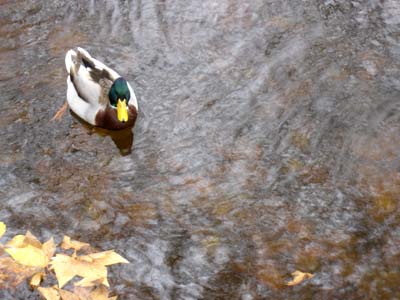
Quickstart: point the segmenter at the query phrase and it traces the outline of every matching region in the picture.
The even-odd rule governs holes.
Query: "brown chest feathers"
[[[100,110],[96,115],[95,121],[96,125],[107,129],[114,130],[120,130],[126,128],[132,127],[136,124],[135,123],[137,116],[137,112],[135,107],[133,106],[128,106],[128,121],[126,122],[120,122],[117,117],[117,113],[116,110],[107,105],[106,109],[104,110]]]

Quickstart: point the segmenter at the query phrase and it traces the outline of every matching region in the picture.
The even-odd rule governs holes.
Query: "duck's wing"
[[[136,111],[138,111],[138,104],[136,96],[133,89],[129,83],[128,81],[127,83],[128,87],[130,91],[130,95],[131,97],[129,101],[129,105],[131,105],[135,107]]]
[[[77,114],[80,118],[93,125],[96,125],[96,116],[101,107],[101,106],[92,104],[81,98],[78,94],[75,86],[71,80],[70,74],[67,78],[67,101],[69,106],[73,112]]]
[[[71,82],[76,91],[77,95],[84,101],[88,102],[89,104],[103,107],[107,105],[108,101],[108,93],[112,83],[119,77],[119,74],[96,59],[91,56],[85,49],[77,47],[79,48],[69,50],[66,55],[65,62],[67,71],[69,72]]]

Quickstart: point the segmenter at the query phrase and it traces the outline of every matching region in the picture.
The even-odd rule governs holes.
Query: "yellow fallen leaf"
[[[48,258],[50,260],[53,256],[55,252],[56,248],[56,246],[52,237],[51,239],[50,239],[42,245],[42,249],[45,254]]]
[[[2,237],[6,231],[6,225],[2,222],[0,222],[0,237]]]
[[[61,288],[76,275],[74,270],[70,267],[71,262],[73,258],[63,254],[57,254],[56,256],[52,258],[51,264],[51,268],[54,269],[58,282],[59,288]]]
[[[103,285],[110,288],[108,280],[107,278],[101,278],[93,280],[93,278],[83,278],[83,279],[75,283],[75,286],[86,287],[92,287],[96,286]]]
[[[11,240],[7,242],[5,246],[8,247],[15,247],[17,248],[26,246],[25,240],[25,236],[23,235],[15,235]]]
[[[90,254],[83,256],[80,257],[81,260],[90,261],[94,261],[99,264],[106,265],[104,266],[120,263],[128,263],[130,262],[112,250],[107,250],[109,251],[106,251],[95,253]]]
[[[108,289],[104,286],[98,286],[94,288],[92,287],[83,287],[75,286],[74,289],[74,294],[79,296],[81,300],[116,300],[117,296],[112,297],[108,299]]]
[[[10,257],[0,257],[0,289],[14,287],[18,285],[37,272],[37,268],[30,267],[22,265],[18,263]]]
[[[62,300],[81,300],[82,298],[81,298],[77,295],[69,291],[60,289],[58,290]],[[85,300],[87,299],[85,299],[83,298]]]
[[[42,243],[29,231],[27,231],[25,235],[24,243],[31,245],[37,248],[42,248]]]
[[[83,277],[83,282],[86,283],[99,280],[106,283],[107,275],[107,270],[105,266],[101,264],[94,262],[89,262],[81,260],[77,257],[72,257],[62,254],[57,254],[52,260],[51,265],[55,272],[60,288],[66,284],[70,280],[75,276]]]
[[[17,235],[9,241],[6,245],[5,251],[15,259],[18,263],[29,266],[38,267],[46,267],[52,254],[54,253],[55,247],[53,240],[51,239],[43,245],[40,242],[33,234],[27,231],[26,235]]]
[[[92,300],[106,300],[110,299],[108,297],[109,292],[108,289],[103,286],[99,286],[90,293],[90,296]]]
[[[314,275],[310,273],[304,273],[300,271],[297,270],[291,274],[294,277],[293,280],[289,281],[287,284],[288,286],[292,286],[300,284],[302,282],[307,279],[310,279],[315,276]]]
[[[57,288],[55,287],[49,287],[47,288],[39,287],[38,290],[43,297],[47,300],[60,300],[60,295]]]
[[[66,250],[71,249],[75,249],[73,250],[77,251],[83,248],[91,246],[87,243],[84,243],[79,241],[73,240],[68,236],[64,236],[63,242],[61,244],[61,248]]]
[[[12,248],[6,248],[5,251],[15,260],[19,263],[28,266],[36,267],[40,267],[43,268],[47,266],[49,261],[42,249],[39,249],[31,245],[27,245],[26,247],[20,248],[10,247]]]
[[[75,286],[74,287],[74,294],[79,296],[81,300],[82,299],[89,299],[91,300],[90,293],[92,289],[92,288],[83,287]]]
[[[43,272],[39,272],[35,274],[34,274],[32,278],[31,278],[29,283],[30,285],[33,289],[37,288],[40,284],[44,276],[44,274]]]

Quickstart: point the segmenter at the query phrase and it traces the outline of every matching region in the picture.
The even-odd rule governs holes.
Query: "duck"
[[[65,65],[68,73],[67,82],[67,102],[70,109],[80,118],[91,125],[111,130],[120,130],[134,126],[137,118],[138,110],[138,104],[136,96],[132,87],[127,81],[115,71],[90,55],[85,49],[79,47],[68,50],[65,57]]]

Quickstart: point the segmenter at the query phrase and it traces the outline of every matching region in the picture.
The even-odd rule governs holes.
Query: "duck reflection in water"
[[[95,133],[101,136],[101,137],[105,137],[109,136],[119,150],[121,155],[125,156],[131,153],[134,137],[132,130],[132,128],[127,128],[120,130],[110,130],[99,127],[94,126],[86,122],[80,118],[75,113],[71,111],[71,115],[84,126],[87,130],[89,134]]]

